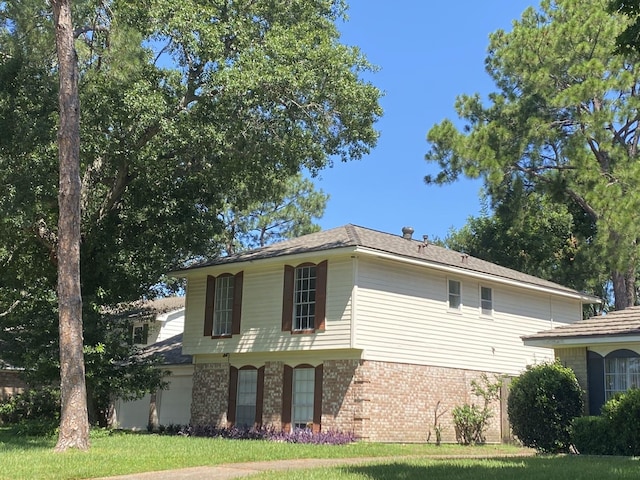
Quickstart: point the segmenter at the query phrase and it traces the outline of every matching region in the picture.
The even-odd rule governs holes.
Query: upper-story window
[[[213,335],[216,336],[232,335],[232,318],[233,308],[234,286],[234,278],[230,274],[225,276],[221,276],[216,279],[214,310],[214,320]]]
[[[144,323],[142,324],[138,324],[133,326],[132,331],[132,340],[134,344],[141,345],[145,345],[148,343],[149,329],[149,323]]]
[[[325,329],[325,319],[326,290],[327,272],[327,260],[317,264],[307,263],[299,265],[295,267],[286,265],[284,271],[283,305],[282,320],[282,330],[294,333],[307,333]]]
[[[215,338],[226,337],[240,333],[240,327],[242,300],[243,271],[234,275],[226,274],[216,276],[207,276],[205,310],[204,335]]]
[[[293,328],[295,330],[310,330],[315,328],[316,285],[316,265],[299,266],[295,270]]]
[[[481,306],[481,313],[484,315],[493,315],[493,300],[492,289],[488,287],[480,286]]]
[[[448,280],[448,298],[449,308],[458,310],[461,309],[462,302],[461,299],[461,283],[456,280]]]

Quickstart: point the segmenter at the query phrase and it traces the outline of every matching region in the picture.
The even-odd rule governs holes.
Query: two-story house
[[[307,426],[353,432],[364,440],[398,442],[424,442],[438,413],[445,441],[456,440],[450,412],[456,405],[480,401],[471,395],[470,382],[483,373],[517,375],[528,365],[553,358],[551,350],[522,345],[521,336],[582,319],[582,305],[599,300],[566,287],[411,238],[412,229],[403,228],[403,235],[394,235],[352,225],[348,225],[206,262],[173,273],[187,278],[185,327],[182,353],[192,355],[194,365],[191,424],[244,425],[269,425],[286,429]],[[502,439],[498,410],[488,435],[489,442]]]

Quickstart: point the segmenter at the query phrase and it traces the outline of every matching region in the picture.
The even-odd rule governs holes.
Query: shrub
[[[42,420],[57,423],[59,419],[60,405],[60,395],[59,390],[47,387],[43,387],[38,389],[29,389],[22,393],[13,396],[4,402],[0,404],[0,423],[13,424],[17,424],[26,420]]]
[[[571,441],[578,453],[588,455],[614,455],[618,454],[618,450],[616,446],[616,436],[612,430],[609,420],[605,417],[601,416],[588,416],[584,417],[577,417],[572,421],[571,437]]]
[[[558,362],[529,366],[525,372],[512,381],[508,403],[508,416],[514,433],[523,444],[542,452],[567,452],[571,444],[571,421],[582,414],[583,406],[582,391],[572,370],[563,366]]]
[[[483,399],[483,406],[482,408],[474,404],[471,405],[467,404],[455,407],[452,411],[457,442],[464,445],[467,445],[485,442],[485,432],[490,420],[493,416],[490,406],[492,402],[498,399],[502,382],[502,378],[496,377],[493,383],[486,374],[482,374],[479,381],[475,380],[471,382],[471,387],[474,395]]]
[[[610,427],[612,442],[616,448],[616,454],[637,456],[640,455],[640,389],[631,389],[625,393],[617,396],[606,402],[602,409],[602,415],[607,421]]]

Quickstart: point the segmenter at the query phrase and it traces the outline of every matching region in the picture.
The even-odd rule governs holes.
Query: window
[[[484,315],[492,315],[493,311],[492,294],[492,289],[488,287],[483,287],[482,285],[480,295],[481,293],[481,313]]]
[[[310,428],[317,433],[321,427],[322,412],[323,372],[323,365],[319,365],[315,368],[305,363],[294,368],[285,365],[283,375],[282,427],[285,431],[289,431],[293,428]]]
[[[640,357],[615,357],[611,358],[607,357],[605,360],[605,400],[608,400],[617,393],[625,392],[631,388],[636,388],[640,387]]]
[[[145,345],[148,343],[149,324],[145,322],[145,324],[133,325],[132,337],[134,344]]]
[[[449,309],[455,309],[459,310],[461,307],[461,285],[459,281],[453,280],[448,280],[448,293]]]
[[[325,329],[325,317],[327,270],[327,260],[317,264],[305,263],[295,267],[287,265],[284,268],[283,307],[282,316],[282,330],[294,333],[307,333]]]
[[[295,269],[294,306],[294,330],[307,330],[314,329],[315,325],[316,282],[316,266],[302,266]]]
[[[209,336],[214,338],[227,337],[240,333],[240,327],[242,300],[243,280],[243,271],[234,275],[226,274],[216,276],[208,276],[206,286],[204,330],[204,336]]]
[[[241,427],[252,427],[256,420],[256,409],[258,369],[242,369],[238,371],[237,394],[236,413],[235,424]]]
[[[313,425],[314,399],[315,368],[296,368],[293,372],[292,416],[294,428],[306,428]]]
[[[231,276],[222,276],[217,278],[215,288],[214,319],[213,336],[224,336],[232,334],[232,315],[233,307],[234,285],[234,278]]]

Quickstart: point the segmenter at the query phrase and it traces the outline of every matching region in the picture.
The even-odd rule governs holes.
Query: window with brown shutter
[[[207,277],[205,306],[204,335],[214,338],[225,338],[240,333],[241,314],[243,287],[243,272],[240,272],[235,275],[225,274]]]
[[[316,331],[325,329],[326,305],[327,262],[326,260],[318,264],[304,263],[295,267],[285,264],[284,271],[282,323],[282,331],[289,331],[293,333],[312,333]]]

